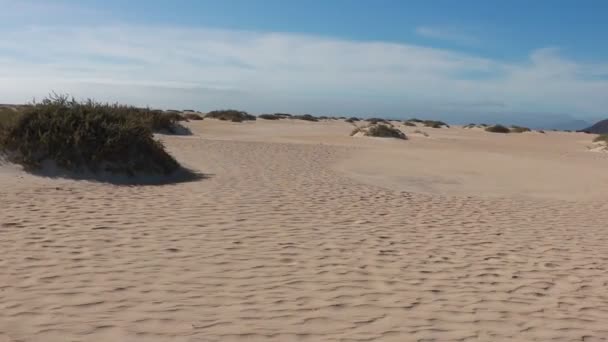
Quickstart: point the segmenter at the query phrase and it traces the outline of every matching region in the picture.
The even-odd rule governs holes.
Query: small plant
[[[303,115],[299,115],[291,116],[292,119],[296,119],[301,120],[315,122],[319,121],[320,120],[316,117],[309,114],[305,114]]]
[[[529,132],[532,130],[527,127],[524,127],[520,126],[512,125],[510,131],[514,133],[518,133]]]
[[[419,119],[415,118],[412,118],[408,120],[408,121],[416,123],[424,123],[424,120]]]
[[[363,133],[364,136],[376,137],[389,138],[394,138],[406,140],[407,138],[405,134],[397,128],[383,124],[370,124],[372,125],[362,127],[358,127],[354,129],[350,136],[352,136],[358,133]]]
[[[403,124],[406,126],[412,127],[416,127],[417,125],[413,122],[409,121],[405,121]]]
[[[429,135],[429,134],[423,131],[419,130],[415,130],[414,133],[424,135],[422,136],[428,137]]]
[[[495,133],[510,133],[511,131],[509,128],[499,124],[498,125],[490,126],[485,128],[485,131]]]
[[[606,134],[602,135],[600,135],[595,138],[594,138],[593,142],[600,142],[607,143],[608,145],[608,135]]]
[[[194,121],[203,120],[203,117],[198,114],[197,114],[193,112],[188,112],[184,114],[183,113],[183,117],[187,120],[192,120]]]
[[[445,126],[449,128],[450,126],[444,122],[435,120],[427,120],[423,121],[424,126],[434,128],[441,128]]]
[[[347,119],[345,119],[345,122],[352,123],[360,121],[360,119],[356,117],[351,117]]]
[[[380,118],[369,118],[364,121],[370,122],[368,123],[373,124],[383,123],[389,125],[393,126],[392,125],[388,120]]]
[[[538,130],[538,133],[545,134],[547,133],[543,130]]]
[[[260,114],[262,115],[258,115],[258,118],[266,120],[278,120],[282,117],[275,114]]]
[[[215,110],[210,112],[205,115],[205,119],[206,118],[218,119],[224,121],[239,122],[256,120],[255,116],[251,115],[244,111],[241,111],[229,109],[227,110]]]

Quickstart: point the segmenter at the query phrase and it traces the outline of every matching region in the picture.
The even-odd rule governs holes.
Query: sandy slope
[[[592,341],[608,339],[608,201],[603,192],[608,184],[606,154],[586,152],[590,135],[557,133],[504,136],[464,129],[425,129],[431,137],[414,136],[407,142],[347,137],[352,127],[344,123],[262,122],[239,124],[207,121],[192,123],[193,137],[162,137],[176,157],[189,166],[210,174],[206,180],[165,186],[123,187],[88,182],[38,178],[5,166],[0,171],[0,341],[528,341]]]

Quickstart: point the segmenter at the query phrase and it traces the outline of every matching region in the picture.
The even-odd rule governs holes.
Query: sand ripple
[[[348,147],[252,142],[220,141],[173,137],[167,142],[180,160],[213,176],[200,182],[148,187],[127,187],[0,173],[0,341],[507,341],[598,341],[608,339],[608,254],[607,205],[546,200],[487,199],[415,194],[365,185],[332,171],[331,164],[351,153]]]

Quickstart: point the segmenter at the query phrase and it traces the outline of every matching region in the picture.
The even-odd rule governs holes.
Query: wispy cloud
[[[42,26],[26,28],[0,29],[0,102],[19,102],[43,96],[52,90],[71,93],[78,97],[94,97],[101,100],[122,101],[140,105],[194,107],[204,110],[219,107],[238,107],[256,112],[273,110],[282,111],[365,114],[369,113],[407,115],[412,112],[445,112],[447,102],[454,105],[449,111],[482,111],[496,109],[515,112],[537,111],[582,113],[600,115],[608,108],[608,80],[601,77],[608,69],[608,64],[588,64],[566,59],[555,49],[539,49],[531,52],[527,60],[520,63],[509,63],[450,50],[386,42],[351,41],[295,34],[189,28],[111,25],[92,27],[70,27]]]
[[[462,32],[462,31],[450,28],[436,27],[424,26],[420,26],[415,29],[415,33],[423,37],[439,40],[447,41],[455,43],[460,44],[470,45],[479,43],[479,39],[473,35]]]

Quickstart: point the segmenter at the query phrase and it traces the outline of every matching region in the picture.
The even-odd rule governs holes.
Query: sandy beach
[[[33,176],[9,165],[0,165],[0,342],[133,341],[608,341],[608,172],[608,153],[590,152],[592,135],[563,132],[500,134],[459,127],[437,129],[399,126],[409,137],[408,141],[349,136],[354,126],[342,121],[313,122],[286,120],[233,123],[207,119],[186,124],[194,134],[186,136],[158,135],[181,164],[207,175],[198,181],[158,186],[126,186]],[[413,132],[418,128],[430,136]]]

